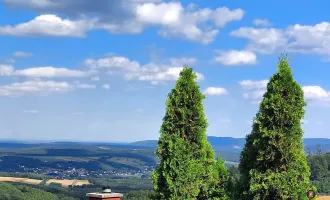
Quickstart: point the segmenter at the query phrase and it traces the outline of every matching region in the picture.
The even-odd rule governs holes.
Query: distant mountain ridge
[[[208,135],[208,140],[213,147],[215,151],[227,152],[236,153],[240,153],[243,148],[245,144],[245,138],[222,137],[209,136]],[[330,151],[330,139],[324,138],[304,138],[303,140],[305,149],[306,151],[309,147],[314,153],[316,150],[316,146],[320,144],[322,149],[325,153]],[[157,146],[157,140],[143,140],[145,141],[140,141],[131,143],[128,145],[141,146],[139,147],[152,148],[156,148]]]

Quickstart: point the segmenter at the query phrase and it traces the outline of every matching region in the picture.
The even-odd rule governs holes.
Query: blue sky
[[[168,93],[173,87],[182,66],[189,65],[198,73],[199,83],[206,96],[204,103],[206,114],[209,122],[208,135],[217,136],[243,137],[250,132],[252,119],[256,112],[268,79],[276,70],[279,53],[288,52],[291,58],[291,65],[295,78],[303,88],[308,105],[303,125],[306,137],[329,137],[330,127],[330,17],[328,10],[330,2],[318,0],[314,1],[256,1],[206,1],[118,0],[109,1],[105,0],[94,1],[84,0],[2,0],[0,7],[0,139],[40,140],[105,141],[122,141],[126,142],[159,138],[158,132],[165,109],[165,101]]]

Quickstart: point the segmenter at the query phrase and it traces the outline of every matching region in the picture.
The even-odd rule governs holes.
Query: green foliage
[[[209,198],[215,200],[227,200],[232,199],[233,183],[233,181],[227,169],[223,160],[219,159],[215,162],[214,168],[215,173],[216,171],[216,175],[212,181],[210,186],[210,192]]]
[[[305,113],[304,109],[305,103],[302,89],[294,79],[286,57],[282,56],[278,64],[278,71],[271,78],[267,86],[267,90],[261,103],[260,104],[259,111],[254,119],[251,134],[247,135],[245,147],[241,153],[241,162],[239,167],[241,175],[240,182],[243,195],[236,198],[258,200],[265,199],[269,200],[288,199],[307,199],[306,193],[310,187],[310,183],[309,179],[310,173],[302,143],[303,131],[300,123]]]
[[[133,191],[126,193],[122,199],[123,200],[148,200],[152,199],[154,193],[153,192],[153,191],[144,190],[140,190],[138,191]]]
[[[329,169],[330,163],[328,163],[326,156],[325,156],[321,154],[317,154],[308,158],[308,162],[310,167],[311,173],[311,177],[310,175],[311,180],[320,180],[329,176],[330,176]]]
[[[43,190],[28,186],[24,185],[14,184],[14,185],[6,183],[0,182],[0,200],[43,200],[47,199],[48,200],[77,200],[74,198],[63,195],[58,195],[47,192]]]
[[[15,187],[11,185],[6,183],[0,182],[0,199],[3,200],[24,200],[23,197],[23,193]]]
[[[1,182],[0,183],[0,200],[45,200],[43,199],[52,200],[79,200],[76,198],[70,197],[64,192],[59,190],[57,191],[45,186],[31,185],[24,185],[16,183],[10,183],[12,184]],[[84,193],[83,198],[85,197],[86,193]]]
[[[15,172],[17,173],[5,172],[0,172],[0,176],[5,177],[13,177],[26,178],[33,179],[42,180],[47,178],[47,176],[42,174],[26,173],[21,173]]]
[[[49,200],[57,200],[59,199],[57,195],[41,190],[26,186],[15,186],[23,193],[24,199],[25,200],[42,200],[46,199]]]
[[[60,188],[62,187],[62,184],[53,182],[52,182],[47,186],[51,187]]]
[[[218,174],[215,168],[214,152],[211,146],[207,140],[206,131],[208,124],[204,112],[203,103],[204,95],[200,92],[199,87],[196,81],[197,76],[191,68],[185,67],[181,72],[174,89],[169,94],[166,103],[166,113],[160,131],[160,136],[156,153],[160,161],[160,163],[152,174],[152,178],[155,192],[155,198],[159,200],[162,199],[170,200],[185,199],[208,199],[212,192],[212,188],[215,183]]]
[[[311,179],[312,183],[316,186],[319,193],[328,194],[330,194],[330,153],[326,153],[324,154],[320,151],[315,155],[309,155],[308,158],[308,163],[310,167],[311,171]]]

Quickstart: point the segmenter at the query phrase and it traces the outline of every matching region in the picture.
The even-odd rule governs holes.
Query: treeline
[[[318,146],[316,154],[313,155],[310,151],[308,154],[308,163],[310,167],[311,171],[311,175],[310,177],[313,184],[317,187],[317,191],[320,193],[330,194],[330,152],[326,153],[322,153],[321,146]]]
[[[48,179],[49,177],[43,174],[27,173],[11,172],[0,172],[0,177],[10,177],[25,178],[41,180]]]
[[[47,192],[43,190],[38,189],[23,185],[14,185],[6,183],[0,182],[0,199],[3,200],[46,200],[44,199],[51,200],[80,200],[75,198],[67,196],[53,194],[49,192]]]
[[[153,158],[138,153],[122,152],[102,152],[90,150],[80,149],[44,149],[47,151],[44,153],[17,153],[17,155],[32,156],[54,156],[75,157],[106,157],[110,158],[117,157],[129,158],[138,159],[147,163],[148,164],[153,165],[157,162]]]
[[[57,169],[68,170],[73,168],[80,169],[85,169],[91,171],[97,171],[102,169],[101,164],[100,162],[96,161],[89,161],[85,162],[81,161],[53,161],[45,162],[40,160],[40,159],[28,157],[20,156],[4,156],[0,158],[2,161],[1,160],[0,170],[2,171],[13,172],[24,172],[26,167],[27,168],[52,168]]]
[[[146,156],[141,155],[137,154],[121,154],[119,153],[114,155],[108,154],[108,156],[101,157],[96,160],[84,161],[60,161],[62,160],[55,161],[51,161],[45,162],[39,159],[31,157],[25,156],[6,156],[0,157],[1,160],[0,171],[13,172],[24,172],[26,168],[52,168],[57,169],[68,170],[73,168],[80,169],[85,169],[89,171],[98,171],[103,169],[102,165],[104,164],[108,165],[113,168],[119,170],[124,169],[134,171],[138,171],[141,169],[137,167],[113,161],[109,161],[109,159],[114,157],[133,158],[138,159],[144,161],[146,166],[152,166],[156,163],[153,159]],[[72,155],[69,154],[65,156]]]

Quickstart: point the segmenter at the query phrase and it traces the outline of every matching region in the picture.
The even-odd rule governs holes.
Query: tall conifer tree
[[[306,194],[310,186],[309,175],[310,177],[310,170],[308,166],[302,142],[303,132],[301,125],[301,121],[305,115],[304,107],[306,106],[302,89],[294,79],[286,56],[281,56],[278,65],[278,70],[271,78],[267,86],[267,90],[259,107],[259,111],[254,119],[251,133],[246,138],[246,144],[241,154],[240,170],[241,176],[240,184],[244,195],[239,199],[250,200],[272,200],[307,199]]]
[[[214,158],[215,154],[211,146],[207,140],[206,129],[208,125],[204,112],[203,103],[204,95],[200,92],[199,87],[196,81],[197,76],[191,68],[185,67],[181,72],[174,89],[169,94],[166,103],[166,111],[160,131],[160,136],[156,153],[160,161],[160,163],[152,175],[155,193],[155,199],[160,200],[180,200],[207,199],[218,190],[214,185],[219,177],[218,166]]]

